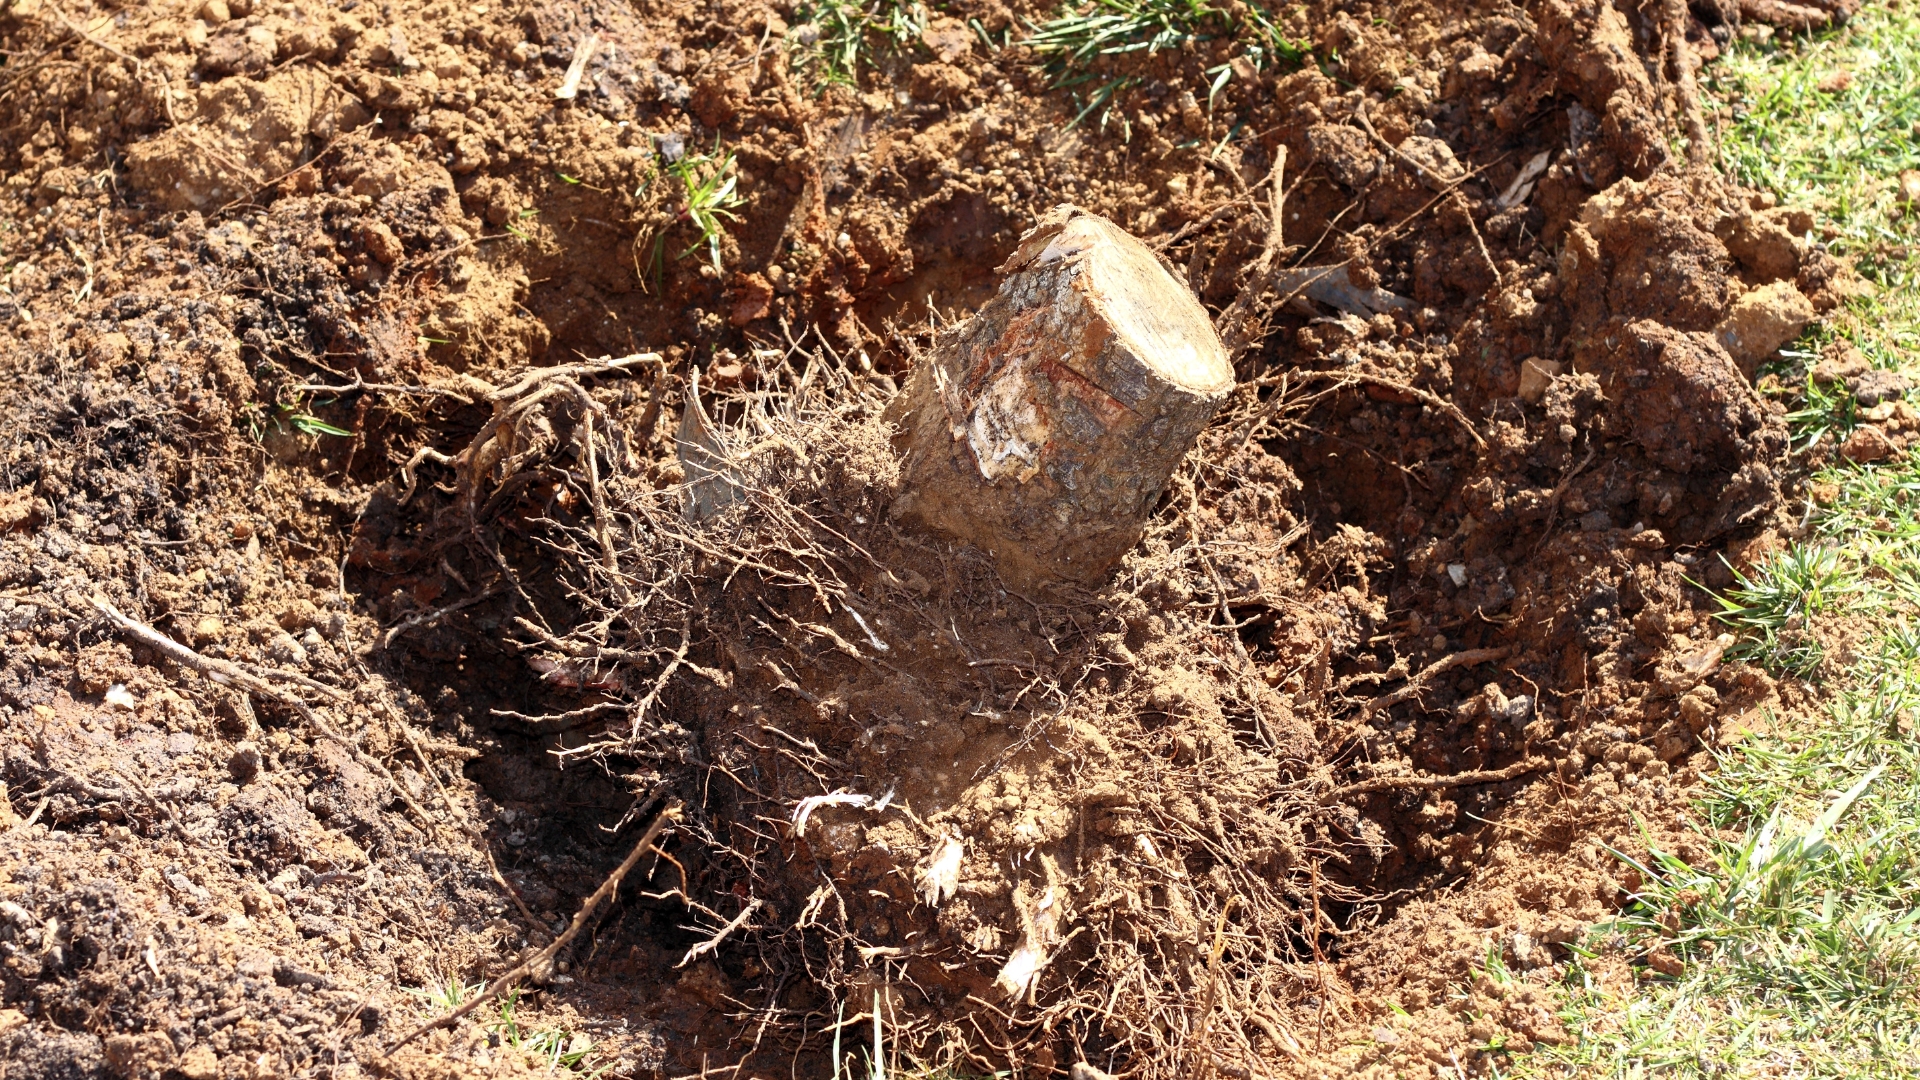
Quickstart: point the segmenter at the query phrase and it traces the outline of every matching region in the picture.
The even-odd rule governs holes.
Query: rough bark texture
[[[943,336],[915,371],[891,412],[906,448],[901,491],[892,513],[990,551],[1010,583],[1025,589],[1058,581],[1094,582],[1134,543],[1172,472],[1234,385],[1232,369],[1207,316],[1186,285],[1175,279],[1145,246],[1106,219],[1063,205],[1048,213],[1003,266],[1000,292],[975,315]]]

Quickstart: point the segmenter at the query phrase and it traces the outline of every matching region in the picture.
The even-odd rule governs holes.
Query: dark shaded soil
[[[1759,360],[1838,300],[1845,273],[1793,220],[1672,156],[1683,113],[1666,29],[1630,5],[1302,6],[1278,21],[1308,55],[1255,70],[1227,36],[1099,60],[1096,80],[1132,79],[1104,122],[1017,42],[1049,7],[954,0],[913,46],[884,52],[859,87],[818,91],[787,45],[805,14],[766,3],[459,3],[78,7],[0,0],[0,416],[0,1077],[514,1074],[537,1066],[473,1023],[386,1051],[436,1008],[413,991],[492,977],[557,932],[661,806],[679,803],[683,824],[519,1010],[520,1022],[589,1036],[612,1076],[830,1074],[828,1025],[884,1004],[899,1047],[965,1071],[1190,1073],[1205,999],[1215,1068],[1236,1077],[1494,1066],[1500,1052],[1560,1038],[1550,992],[1570,942],[1637,884],[1614,856],[1661,838],[1687,854],[1686,791],[1747,714],[1793,690],[1722,656],[1706,592],[1776,541],[1786,429],[1750,384]],[[1028,599],[1004,591],[987,559],[887,525],[891,453],[876,417],[933,327],[978,305],[1021,232],[1062,200],[1105,214],[1162,250],[1214,312],[1235,300],[1267,238],[1265,184],[1285,148],[1284,255],[1409,301],[1370,318],[1294,299],[1238,361],[1242,388],[1175,479],[1145,540],[1103,588]],[[734,533],[631,534],[616,563],[679,607],[606,619],[596,660],[561,646],[609,597],[587,548],[576,405],[519,426],[481,500],[461,452],[490,427],[487,394],[525,367],[647,352],[659,358],[581,381],[602,428],[612,500],[631,521],[679,499],[673,432],[694,369],[738,425],[743,402],[818,371],[820,474],[779,473],[812,524],[782,534],[748,511]],[[669,159],[714,148],[737,156],[739,205],[710,262]],[[318,717],[207,677],[114,630],[98,598],[202,653],[265,670]],[[1022,940],[1043,941],[1050,963],[1014,1001],[994,981]],[[826,807],[796,830],[795,804],[845,786],[911,812]],[[743,568],[727,545],[797,535],[823,547]],[[954,840],[964,849],[953,894],[929,905],[921,875]],[[572,103],[553,96],[585,34],[601,41]],[[754,900],[765,904],[710,954],[676,965]],[[1511,985],[1475,976],[1493,955],[1524,976]],[[782,576],[829,574],[834,598]]]

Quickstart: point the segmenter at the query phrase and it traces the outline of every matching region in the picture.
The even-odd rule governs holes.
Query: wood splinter
[[[1108,220],[1069,205],[1048,212],[1005,262],[998,294],[965,322],[942,336],[888,412],[906,452],[893,516],[952,536],[991,553],[1008,583],[1023,590],[1058,582],[1095,583],[1138,539],[1170,476],[1235,385],[1233,367],[1198,299],[1145,245]]]

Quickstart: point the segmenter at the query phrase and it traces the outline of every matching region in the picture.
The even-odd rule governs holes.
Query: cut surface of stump
[[[1047,213],[999,270],[1004,276],[997,294],[971,318],[941,336],[888,414],[900,429],[906,452],[893,516],[933,528],[992,553],[1007,581],[1023,589],[1060,581],[1096,582],[1135,542],[1171,474],[1235,384],[1231,364],[1199,300],[1142,243],[1106,219],[1063,205]]]

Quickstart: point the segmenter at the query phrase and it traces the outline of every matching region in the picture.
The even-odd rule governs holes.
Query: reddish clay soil
[[[1725,39],[1724,15],[1703,5],[1308,3],[1277,21],[1310,55],[1257,69],[1227,34],[1097,62],[1097,82],[1063,89],[1020,41],[1051,5],[958,0],[936,6],[925,34],[824,93],[794,60],[807,15],[777,2],[100,3],[0,0],[0,781],[0,1078],[514,1075],[542,1071],[485,1025],[497,1007],[400,1044],[441,1011],[417,989],[494,978],[554,938],[662,812],[666,837],[524,990],[518,1019],[591,1037],[589,1066],[619,1077],[829,1075],[836,1017],[850,1052],[882,1010],[892,1054],[964,1073],[1063,1074],[1076,1061],[1135,1077],[1488,1074],[1504,1053],[1562,1039],[1553,997],[1571,943],[1628,899],[1649,839],[1700,858],[1685,806],[1710,754],[1793,688],[1724,658],[1708,586],[1774,545],[1789,467],[1782,413],[1752,388],[1758,363],[1845,290],[1846,269],[1804,240],[1808,224],[1687,164],[1691,65]],[[937,328],[980,305],[1023,230],[1067,200],[1109,217],[1156,247],[1216,313],[1254,311],[1235,396],[1173,479],[1144,539],[1103,584],[1027,594],[1004,587],[986,556],[894,524],[899,467],[884,409]],[[669,162],[714,149],[737,156],[739,204],[711,261]],[[1368,314],[1247,289],[1259,266],[1329,265],[1405,301]],[[717,480],[683,462],[675,437],[732,440],[741,474]],[[598,41],[571,102],[554,97],[586,36]],[[1105,122],[1075,94],[1129,78]],[[683,420],[696,371],[714,431]],[[686,483],[723,506],[702,521],[683,512]]]

